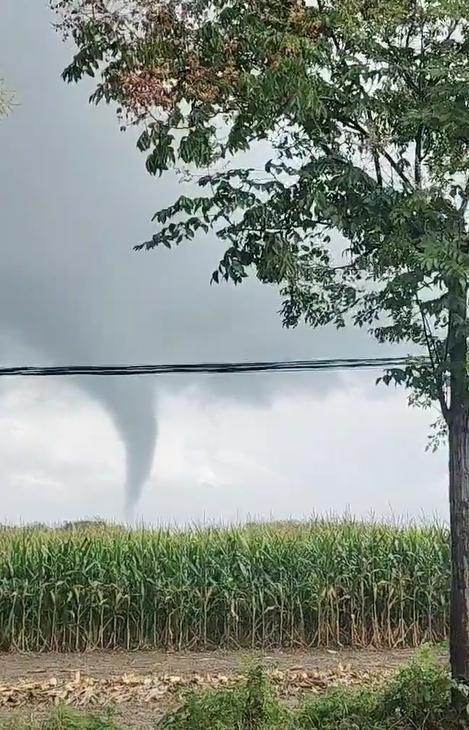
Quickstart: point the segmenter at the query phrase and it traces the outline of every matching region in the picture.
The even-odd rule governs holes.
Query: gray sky
[[[136,516],[155,523],[243,519],[248,516],[298,517],[327,511],[405,515],[446,514],[446,455],[424,453],[428,425],[435,415],[407,409],[404,392],[374,387],[375,373],[353,375],[269,375],[156,380],[6,381],[0,384],[0,521],[62,520],[94,515],[122,519],[126,453],[132,479],[145,472],[155,439],[154,412],[158,413],[158,441],[149,477]],[[111,110],[87,106],[88,87],[66,87],[59,76],[70,55],[51,28],[52,17],[44,0],[2,0],[0,15],[0,70],[20,102],[13,115],[0,123],[0,181],[2,252],[0,275],[0,345],[3,363],[115,363],[379,355],[386,351],[357,330],[283,330],[277,312],[280,302],[276,291],[251,281],[239,288],[209,286],[210,274],[218,260],[220,244],[213,241],[191,242],[174,252],[132,253],[132,245],[152,234],[151,214],[178,195],[177,178],[154,179],[148,176],[131,134],[121,134]]]

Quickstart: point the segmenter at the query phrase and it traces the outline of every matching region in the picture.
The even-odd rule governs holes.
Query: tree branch
[[[462,199],[460,207],[458,211],[462,218],[464,218],[469,202],[469,178],[468,178],[463,192],[461,197]]]
[[[409,190],[413,190],[414,187],[411,181],[405,174],[397,162],[393,158],[387,150],[378,145],[379,146],[375,146],[376,151],[387,160],[393,170],[397,173],[401,180]],[[370,133],[360,123],[353,119],[347,117],[343,117],[344,123],[349,125],[353,129],[361,134],[364,138],[370,142],[372,141]]]
[[[430,359],[431,366],[437,390],[437,395],[443,416],[446,422],[448,422],[450,411],[445,396],[444,392],[442,375],[440,367],[440,363],[438,363],[438,354],[434,346],[433,337],[429,329],[427,318],[422,308],[422,305],[417,296],[417,305],[421,315],[424,333],[426,344]]]
[[[414,171],[415,185],[417,189],[420,189],[422,184],[422,150],[423,134],[424,130],[423,125],[420,125],[417,133],[415,147]]]

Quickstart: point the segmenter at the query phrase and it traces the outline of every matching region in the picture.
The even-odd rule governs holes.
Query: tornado
[[[145,485],[150,475],[155,453],[158,432],[155,388],[151,381],[143,376],[108,376],[104,377],[91,377],[83,380],[79,385],[101,404],[110,417],[122,442],[125,452],[126,471],[125,476],[124,513],[127,522],[133,522],[137,505]]]

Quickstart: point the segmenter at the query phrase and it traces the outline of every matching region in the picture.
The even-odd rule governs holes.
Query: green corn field
[[[450,559],[447,529],[439,526],[407,527],[362,523],[317,521],[301,525],[264,525],[184,531],[156,530],[131,531],[103,526],[64,530],[10,529],[0,530],[0,650],[41,651],[81,651],[89,649],[132,648],[191,649],[217,647],[273,648],[355,646],[399,647],[447,638]]]

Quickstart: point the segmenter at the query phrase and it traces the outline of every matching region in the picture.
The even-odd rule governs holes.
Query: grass
[[[58,709],[46,718],[39,720],[32,718],[29,720],[21,720],[16,716],[10,720],[0,725],[0,730],[126,730],[115,724],[111,719],[104,717],[101,718],[96,715],[86,715],[76,710],[65,707]]]
[[[61,530],[33,529],[5,529],[0,532],[0,650],[41,651],[79,651],[95,648],[155,648],[170,649],[224,647],[268,648],[348,645],[358,647],[372,645],[386,647],[413,646],[446,639],[448,622],[449,545],[447,529],[438,526],[408,527],[363,523],[315,521],[304,525],[253,525],[243,528],[192,530],[178,532],[167,530],[130,531],[98,525]]]
[[[258,667],[252,669],[245,684],[235,689],[213,690],[200,694],[190,694],[182,706],[166,715],[158,725],[159,730],[278,730],[454,730],[469,727],[467,711],[457,717],[452,710],[450,702],[452,683],[446,670],[433,661],[430,655],[424,655],[397,674],[395,678],[380,688],[359,690],[348,688],[331,690],[323,696],[305,701],[297,708],[291,709],[277,699],[275,691]],[[112,721],[81,715],[72,710],[62,709],[49,719],[37,724],[2,726],[3,730],[58,730],[120,730]]]

